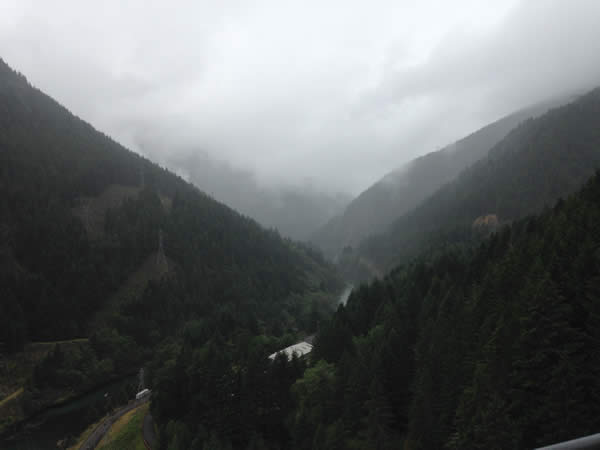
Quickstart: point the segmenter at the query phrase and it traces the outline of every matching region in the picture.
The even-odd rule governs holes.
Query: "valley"
[[[600,2],[466,2],[285,3],[83,2],[64,0],[55,5],[7,0],[0,15],[0,448],[4,450],[398,450],[527,449],[594,445],[600,438],[600,119]]]

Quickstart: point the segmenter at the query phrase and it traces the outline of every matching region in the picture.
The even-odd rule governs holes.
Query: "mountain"
[[[333,268],[315,251],[277,235],[215,200],[173,174],[126,149],[75,116],[52,99],[29,84],[25,78],[0,60],[0,343],[4,351],[15,356],[14,366],[23,370],[0,374],[0,401],[13,390],[20,403],[8,413],[0,406],[0,422],[3,427],[45,406],[137,369],[152,357],[158,345],[193,327],[195,336],[217,336],[221,344],[244,334],[270,337],[264,352],[270,352],[299,334],[311,332],[335,302],[334,294],[342,288]],[[27,375],[19,364],[28,358],[19,356],[31,341],[50,343],[67,340],[75,345],[56,345]]]
[[[216,161],[204,152],[197,151],[186,154],[175,155],[167,159],[166,164],[185,176],[188,180],[205,192],[243,214],[254,219],[265,227],[277,229],[281,234],[296,240],[307,240],[314,231],[325,224],[331,218],[340,213],[350,200],[346,194],[330,194],[319,190],[311,186],[287,186],[283,185],[261,186],[252,172],[235,168],[224,162]],[[150,150],[151,144],[143,146],[145,150]]]
[[[389,232],[365,241],[358,248],[359,255],[385,269],[400,261],[390,274],[356,289],[330,320],[321,321],[310,360],[278,358],[271,365],[250,346],[236,346],[240,354],[222,356],[210,341],[197,350],[198,341],[186,336],[182,348],[169,354],[177,363],[157,374],[155,381],[162,395],[154,401],[154,412],[164,425],[165,442],[174,448],[201,448],[207,441],[212,448],[355,448],[360,449],[529,448],[596,432],[599,426],[595,393],[600,387],[598,374],[600,293],[600,172],[593,174],[600,165],[600,90],[594,90],[571,103],[520,124],[480,159],[414,209],[394,222]],[[268,430],[247,439],[246,428]],[[540,215],[523,219],[536,211]]]
[[[426,154],[393,171],[363,192],[346,207],[342,214],[335,217],[311,236],[311,241],[324,251],[331,258],[337,258],[345,246],[357,247],[361,241],[368,237],[383,232],[394,220],[413,209],[446,183],[452,180],[463,170],[486,155],[488,151],[518,125],[529,118],[539,116],[552,107],[565,103],[570,96],[546,102],[521,110],[505,117],[438,151]]]
[[[162,449],[327,449],[530,448],[591,433],[599,430],[600,352],[600,173],[594,170],[600,166],[600,90],[592,91],[571,103],[521,123],[471,165],[398,218],[381,234],[362,241],[353,251],[372,271],[394,269],[371,284],[363,284],[332,313],[341,284],[334,270],[317,251],[265,229],[166,170],[124,148],[67,111],[0,60],[0,419],[2,448],[13,448],[13,431],[24,430],[27,448],[47,448],[29,441],[39,428],[42,409],[68,402],[79,395],[135,373],[144,366],[145,382],[152,391],[150,408]],[[105,396],[85,411],[87,426],[130,398],[138,384],[130,384],[122,394]],[[268,356],[317,332],[314,348],[308,357]],[[62,448],[76,441],[59,437]]]
[[[469,239],[490,227],[477,226],[482,222],[489,222],[493,225],[507,223],[526,215],[538,212],[561,197],[578,189],[600,164],[600,89],[596,89],[571,103],[551,110],[540,117],[523,122],[490,150],[488,155],[465,170],[455,179],[443,186],[413,210],[397,219],[384,233],[367,239],[360,244],[358,253],[381,269],[388,269],[417,255],[422,251],[438,247],[443,243],[450,243]]]
[[[314,360],[323,359],[292,388],[298,397],[291,433],[296,437],[295,448],[472,449],[506,448],[517,449],[535,448],[596,433],[600,426],[596,394],[600,388],[600,327],[600,171],[580,190],[541,213],[506,226],[483,241],[479,247],[447,249],[395,269],[383,279],[361,286],[322,328],[313,351]],[[574,109],[585,108],[588,97]],[[586,141],[590,136],[580,135],[579,140]]]
[[[595,433],[599,427],[596,394],[599,388],[600,248],[600,170],[600,112],[600,90],[595,90],[567,105],[522,123],[489,151],[489,155],[474,164],[416,208],[396,221],[389,234],[378,237],[374,247],[359,248],[369,258],[403,262],[387,275],[353,291],[346,305],[340,305],[332,318],[321,323],[308,367],[302,361],[283,358],[271,365],[247,355],[241,382],[236,371],[228,368],[228,382],[220,382],[205,367],[233,367],[207,344],[197,355],[180,351],[177,358],[188,371],[169,370],[159,374],[163,396],[156,402],[154,411],[173,426],[164,432],[173,448],[191,448],[207,440],[217,448],[241,447],[238,436],[248,423],[261,423],[269,432],[263,436],[285,448],[429,449],[448,448],[532,448]],[[279,399],[276,413],[262,405],[273,393]],[[247,444],[252,448],[274,448],[258,437]],[[213,408],[203,400],[215,394],[224,407]],[[180,415],[178,405],[193,413]],[[539,215],[518,219],[537,210]],[[230,416],[238,418],[230,428]]]

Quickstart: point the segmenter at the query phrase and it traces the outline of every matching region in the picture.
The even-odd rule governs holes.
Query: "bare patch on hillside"
[[[172,205],[172,199],[168,197],[161,194],[159,194],[159,198],[164,209],[168,212],[170,212]]]
[[[99,239],[104,233],[104,227],[106,212],[110,209],[114,209],[119,207],[128,199],[136,199],[143,188],[136,186],[129,186],[114,184],[109,186],[99,195],[95,197],[81,197],[78,207],[73,208],[73,214],[81,220],[85,228],[88,235],[93,239]],[[172,205],[172,201],[169,197],[159,194],[160,201],[164,209],[169,212]]]
[[[96,197],[81,197],[79,205],[73,210],[73,214],[81,220],[89,237],[94,239],[102,236],[104,232],[104,225],[106,212],[112,208],[116,208],[122,205],[124,201],[130,198],[136,198],[141,190],[141,188],[137,187],[118,185],[111,185]]]
[[[490,214],[486,215],[483,215],[475,219],[472,225],[475,228],[482,228],[482,227],[495,229],[498,226],[499,222],[498,218],[496,214]]]

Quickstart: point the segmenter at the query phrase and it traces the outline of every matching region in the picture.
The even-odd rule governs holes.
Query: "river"
[[[342,304],[345,305],[351,293],[354,286],[352,284],[348,284],[344,289],[340,295],[338,299],[338,304]]]
[[[9,437],[0,437],[0,449],[5,450],[56,450],[58,441],[67,437],[78,437],[90,424],[90,420],[96,420],[100,418],[90,418],[88,412],[93,406],[105,401],[105,394],[114,395],[129,383],[135,382],[137,377],[133,376],[112,382],[61,406],[51,408],[35,416],[23,424],[22,430],[16,435]]]

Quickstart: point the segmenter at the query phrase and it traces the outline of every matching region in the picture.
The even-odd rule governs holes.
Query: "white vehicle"
[[[136,400],[139,400],[144,398],[150,395],[151,393],[152,392],[148,389],[143,389],[143,390],[137,393],[136,396]]]

